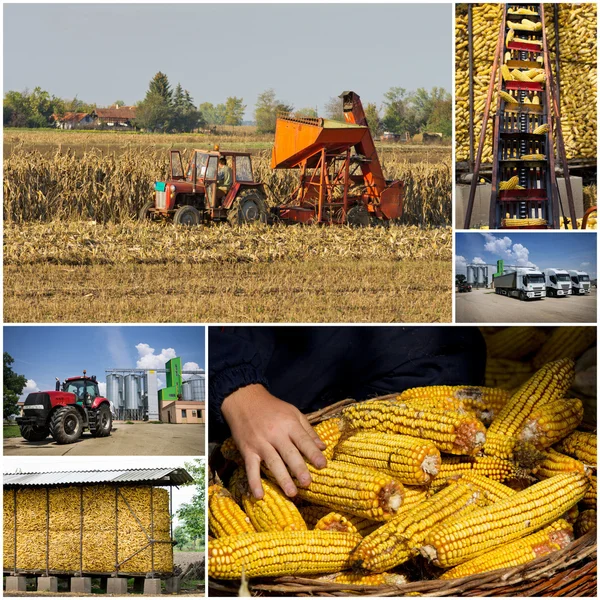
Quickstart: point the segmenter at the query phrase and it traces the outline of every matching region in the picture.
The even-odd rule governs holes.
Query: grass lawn
[[[20,429],[19,429],[18,425],[14,424],[15,425],[11,424],[12,425],[4,425],[3,428],[3,437],[6,438],[10,438],[21,437]]]

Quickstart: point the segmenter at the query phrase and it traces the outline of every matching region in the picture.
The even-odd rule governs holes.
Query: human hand
[[[225,398],[221,407],[222,413],[230,428],[233,437],[244,460],[250,489],[257,499],[261,499],[264,494],[261,483],[260,464],[263,460],[286,495],[291,497],[297,495],[297,489],[290,475],[294,476],[302,487],[306,487],[312,482],[303,456],[316,467],[321,468],[326,467],[326,460],[321,451],[326,447],[303,414],[294,406],[275,397],[261,384],[252,384],[239,389]]]

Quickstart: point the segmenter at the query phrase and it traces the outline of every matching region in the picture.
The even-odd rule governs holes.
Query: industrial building
[[[176,357],[167,362],[164,369],[130,369],[116,368],[106,370],[107,398],[111,403],[115,419],[137,421],[145,420],[171,423],[204,423],[206,416],[205,391],[205,370],[182,370],[180,357]],[[158,374],[166,374],[166,387],[158,389]],[[188,379],[183,378],[187,375]]]
[[[489,274],[489,266],[482,264],[471,264],[467,266],[467,283],[471,285],[474,288],[486,288],[490,285]]]

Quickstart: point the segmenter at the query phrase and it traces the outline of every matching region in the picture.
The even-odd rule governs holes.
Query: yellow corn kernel
[[[350,569],[350,554],[363,538],[356,534],[324,531],[288,531],[284,532],[258,532],[220,538],[208,544],[208,568],[209,576],[219,579],[240,579],[243,573],[247,578],[260,577],[271,577],[289,575],[309,575],[333,572]]]
[[[540,531],[510,543],[500,546],[473,559],[459,565],[441,575],[440,579],[454,579],[476,574],[525,564],[536,558],[567,547],[574,540],[572,526],[563,519],[560,519]]]
[[[488,355],[495,359],[505,359],[518,360],[538,350],[548,338],[544,330],[529,326],[514,326],[512,327],[506,327],[492,334],[486,333],[484,334],[486,345]],[[515,180],[515,185],[518,184],[518,176],[514,176],[510,181]]]
[[[485,447],[485,453],[507,459],[511,458],[517,442],[517,437],[524,422],[537,408],[550,403],[563,396],[571,385],[574,377],[574,362],[569,359],[562,359],[547,364],[539,370],[513,394],[489,427]]]
[[[208,507],[209,527],[216,537],[220,537],[252,532],[255,530],[248,517],[235,501],[229,492],[221,485],[216,484],[208,487]]]
[[[467,473],[471,473],[484,476],[499,482],[511,479],[517,476],[517,471],[513,463],[507,460],[493,456],[471,457],[445,456],[442,459],[441,466],[435,481],[443,481]]]
[[[500,501],[512,496],[517,492],[511,488],[487,476],[472,472],[466,472],[455,478],[458,483],[465,485],[469,485],[481,492],[478,504],[482,506]]]
[[[341,514],[336,512],[330,512],[322,517],[315,525],[314,530],[332,531],[336,531],[354,533],[359,533],[357,529],[350,520]]]
[[[471,511],[462,519],[454,519],[448,524],[442,523],[429,531],[420,550],[423,554],[437,566],[451,567],[472,559],[500,545],[514,541],[550,524],[583,498],[589,484],[588,479],[580,473],[563,473],[533,485],[497,503]]]
[[[546,159],[546,155],[539,153],[534,153],[532,154],[527,154],[521,155],[520,159],[523,160],[544,160]]]
[[[533,364],[536,369],[541,367],[547,363],[562,358],[569,358],[575,360],[585,352],[596,340],[596,327],[557,327],[536,354],[533,360]]]
[[[540,460],[534,470],[535,475],[541,479],[547,479],[563,473],[569,473],[574,472],[588,475],[591,471],[580,461],[560,453],[550,448],[543,452]]]
[[[433,477],[437,476],[441,460],[440,452],[432,442],[408,436],[367,431],[359,431],[344,439],[338,444],[335,454],[335,460],[370,468],[391,475],[403,484],[422,485],[429,483]]]
[[[469,487],[453,483],[448,486],[424,502],[402,510],[397,517],[393,519],[362,540],[352,555],[353,566],[376,572],[383,572],[405,562],[417,553],[413,550],[419,546],[428,531],[433,527],[447,519],[456,515],[456,513],[475,502],[479,494]]]
[[[519,433],[520,443],[539,449],[547,448],[558,442],[576,429],[583,419],[583,405],[580,399],[574,398],[562,398],[535,409],[524,422]]]
[[[558,451],[578,459],[586,465],[596,468],[597,464],[597,437],[595,433],[578,431],[574,431],[560,442],[556,447]]]
[[[505,102],[513,104],[517,104],[519,103],[517,99],[516,99],[509,93],[502,90],[498,92],[499,95]]]
[[[518,176],[513,176],[513,177],[506,181],[500,181],[499,186],[499,190],[509,190],[516,189],[519,180]]]
[[[581,537],[587,532],[597,528],[597,511],[592,509],[588,510],[582,511],[578,518],[575,526],[575,530],[577,534],[577,537]]]
[[[514,80],[531,83],[531,79],[523,72],[518,69],[514,69],[510,72]]]
[[[510,70],[507,65],[502,65],[501,68],[501,73],[504,81],[510,81],[514,80],[514,78],[510,71]]]
[[[540,125],[534,129],[532,133],[535,134],[539,135],[547,133],[549,130],[549,126],[546,122],[545,124]]]
[[[423,410],[415,407],[389,401],[372,400],[347,406],[341,413],[351,428],[412,436],[417,434],[419,438],[432,441],[440,451],[455,454],[473,455],[478,453],[485,441],[485,428],[481,421],[467,414],[430,408]]]
[[[333,418],[321,422],[313,428],[321,440],[326,445],[326,449],[322,452],[327,460],[333,458],[336,445],[342,435],[342,424],[341,419]]]
[[[304,519],[309,529],[314,529],[316,525],[322,518],[331,513],[331,511],[328,507],[315,505],[306,505],[299,507],[300,512]],[[362,536],[366,536],[374,530],[381,526],[381,522],[355,516],[349,513],[337,511],[338,514],[350,522],[356,530]]]
[[[533,372],[533,369],[530,363],[507,359],[496,359],[488,357],[486,364],[485,384],[489,387],[497,387],[508,390],[513,390],[526,381],[527,381]]]
[[[263,479],[262,484],[264,495],[262,499],[256,499],[247,487],[242,496],[242,502],[244,509],[256,531],[297,531],[306,530],[307,526],[298,509],[285,495],[277,485]]]

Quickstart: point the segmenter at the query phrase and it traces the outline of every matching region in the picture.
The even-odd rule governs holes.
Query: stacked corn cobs
[[[152,571],[152,551],[148,543],[148,539],[140,523],[149,534],[152,529],[151,504],[154,512],[154,570],[159,573],[171,573],[173,569],[173,556],[170,535],[169,499],[167,490],[155,488],[150,499],[150,486],[120,487],[118,495],[118,528],[115,519],[115,488],[107,485],[55,488],[24,488],[16,490],[16,537],[15,532],[15,490],[4,490],[3,561],[4,569],[14,569],[15,555],[17,569],[25,571],[46,570],[65,572],[76,571],[110,573],[115,572],[116,549],[114,544],[118,543],[118,571],[130,574],[145,574]],[[47,529],[47,506],[49,506],[49,516]],[[80,510],[83,502],[83,517]]]
[[[563,132],[567,158],[592,158],[597,156],[596,137],[597,70],[596,53],[597,6],[593,3],[581,4],[559,3],[558,8],[559,33],[560,101]],[[474,120],[475,146],[476,150],[482,125],[483,113],[502,16],[502,4],[474,4],[473,11]],[[455,25],[456,37],[455,59],[456,83],[456,161],[469,161],[469,75],[468,20],[466,5],[457,5]],[[555,36],[553,20],[553,5],[546,5],[546,29],[553,72],[555,69]],[[492,163],[492,147],[491,126],[488,125],[482,163]],[[496,92],[493,93],[492,112],[496,106]]]
[[[320,471],[309,466],[313,482],[292,501],[277,486],[268,470],[264,469],[265,497],[260,501],[252,500],[240,456],[231,437],[221,446],[224,457],[239,463],[226,489],[218,482],[209,493],[209,520],[212,536],[209,545],[209,574],[217,580],[294,575],[332,582],[368,586],[401,584],[424,576],[451,579],[501,568],[517,566],[569,545],[575,538],[593,529],[596,521],[596,435],[582,430],[583,404],[572,392],[587,398],[594,394],[587,370],[596,364],[589,361],[595,342],[595,328],[510,328],[483,329],[490,354],[488,375],[494,387],[440,386],[410,389],[400,394],[349,405],[314,428],[326,445],[327,467]],[[506,378],[500,378],[500,364]]]

